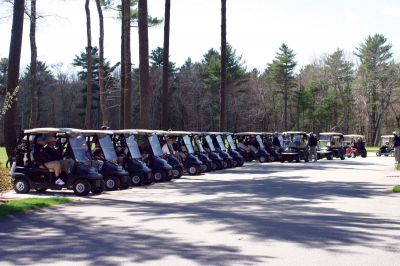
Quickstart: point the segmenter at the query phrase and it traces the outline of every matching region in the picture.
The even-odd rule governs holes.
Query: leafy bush
[[[400,185],[396,185],[395,187],[394,185],[393,192],[398,193],[400,193]]]
[[[9,172],[0,162],[0,192],[8,191],[8,190],[12,189],[12,185],[11,178],[9,174]]]

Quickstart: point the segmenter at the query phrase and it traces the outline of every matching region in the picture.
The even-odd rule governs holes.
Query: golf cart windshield
[[[154,134],[150,136],[149,135],[148,139],[153,152],[154,156],[162,157],[163,155],[162,149],[158,138],[157,135]]]
[[[211,151],[215,151],[216,150],[214,146],[211,138],[210,135],[207,135],[205,138],[209,147]]]
[[[260,148],[265,149],[264,145],[260,136],[261,135],[256,135],[256,139],[260,147]]]
[[[222,139],[221,135],[217,135],[216,138],[219,145],[222,151],[226,151],[226,146],[225,148],[224,141]]]
[[[142,157],[137,143],[135,139],[134,135],[130,135],[127,139],[126,137],[126,142],[132,158],[135,159],[140,159]]]
[[[231,135],[227,135],[227,139],[230,146],[232,150],[236,150],[236,148],[237,150],[236,145]]]
[[[108,161],[117,161],[117,157],[115,149],[113,144],[109,135],[104,135],[106,136],[99,137],[99,142],[105,158]]]
[[[196,138],[195,140],[198,148],[201,153],[204,153],[205,152],[202,144],[200,140]]]
[[[389,143],[390,146],[392,139],[388,137],[382,137],[381,143],[381,147],[382,146],[386,145],[386,143]]]
[[[86,162],[91,160],[90,154],[86,141],[85,137],[83,135],[79,135],[77,136],[73,136],[69,137],[69,143],[76,161],[79,162]]]
[[[183,136],[183,140],[185,145],[187,149],[189,154],[193,154],[194,152],[194,150],[192,144],[190,140],[190,137],[188,135],[184,135],[186,136]]]

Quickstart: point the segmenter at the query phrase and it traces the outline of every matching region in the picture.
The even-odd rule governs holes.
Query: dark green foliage
[[[83,111],[78,114],[83,122],[83,120],[85,115],[84,111],[86,107],[87,93],[86,83],[85,83],[87,76],[87,54],[85,48],[85,52],[81,52],[79,56],[77,54],[73,62],[73,65],[81,69],[78,73],[78,77],[83,83],[83,87],[81,91],[82,99],[81,103],[75,106]],[[97,47],[92,47],[92,77],[93,81],[92,86],[92,110],[99,110],[100,99],[99,92],[99,56]],[[114,86],[117,81],[112,74],[119,65],[119,62],[111,67],[109,61],[105,60],[104,63],[105,80],[105,84],[106,92],[114,89]]]
[[[157,47],[150,52],[149,60],[151,69],[161,69],[163,66],[163,48],[159,47]],[[169,61],[169,69],[168,69],[170,77],[171,76],[177,72],[176,65],[174,62]]]

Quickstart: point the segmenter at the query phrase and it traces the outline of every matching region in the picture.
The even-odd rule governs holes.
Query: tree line
[[[114,128],[138,128],[207,131],[225,130],[232,131],[272,131],[301,130],[318,132],[329,131],[339,131],[345,133],[357,133],[366,135],[370,145],[376,145],[381,134],[400,128],[399,87],[399,64],[394,61],[391,45],[383,34],[368,35],[353,52],[356,61],[346,57],[342,48],[320,57],[310,64],[299,68],[295,52],[285,42],[280,46],[272,62],[266,62],[265,70],[247,69],[243,58],[226,40],[226,1],[221,0],[221,50],[212,48],[205,52],[200,62],[193,62],[189,57],[181,67],[169,61],[169,12],[171,4],[169,0],[165,1],[165,19],[153,18],[147,14],[147,1],[95,1],[100,23],[100,36],[97,47],[91,40],[91,29],[89,0],[85,1],[87,44],[74,60],[75,69],[72,73],[64,72],[60,66],[49,66],[44,62],[36,61],[35,42],[31,36],[31,63],[20,76],[15,63],[18,53],[12,50],[19,45],[10,46],[10,57],[0,60],[0,93],[3,98],[18,87],[18,101],[13,102],[5,116],[4,138],[6,147],[11,135],[21,129],[42,126],[96,128],[104,124]],[[117,11],[121,20],[121,61],[113,66],[104,56],[104,39],[102,9],[112,9]],[[164,46],[149,52],[147,27],[156,26],[164,22]],[[139,34],[139,68],[132,67],[130,52],[130,31],[137,27]],[[23,1],[15,0],[13,34],[17,31],[18,21],[23,15],[15,13],[27,11]],[[31,0],[30,11],[32,37],[32,17],[37,17],[34,7],[35,0]]]

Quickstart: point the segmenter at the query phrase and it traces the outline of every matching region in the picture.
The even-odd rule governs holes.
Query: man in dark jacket
[[[309,157],[309,161],[313,161],[312,160],[314,157],[314,162],[316,162],[318,158],[317,150],[316,148],[318,144],[318,141],[316,137],[313,132],[310,132],[309,136],[308,145],[310,149]]]

